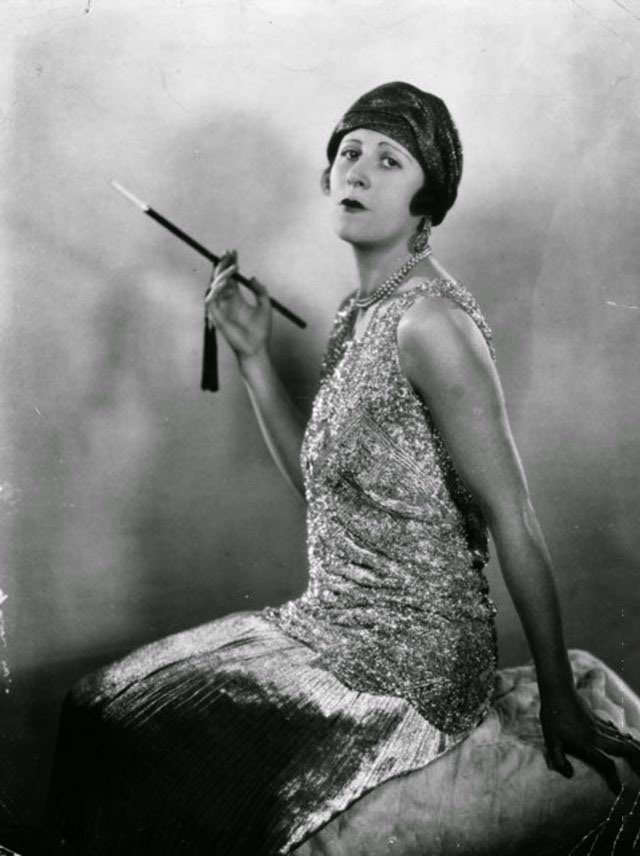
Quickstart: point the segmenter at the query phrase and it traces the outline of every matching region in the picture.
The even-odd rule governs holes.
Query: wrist
[[[576,694],[576,688],[572,673],[571,672],[561,678],[557,676],[552,679],[546,679],[538,677],[538,684],[541,706],[552,709],[565,703],[572,700]]]
[[[246,355],[238,355],[238,365],[243,379],[249,381],[252,377],[262,373],[271,366],[271,360],[266,346],[253,353]]]
[[[561,642],[543,655],[534,656],[536,679],[538,685],[541,703],[549,708],[557,703],[568,701],[575,696],[576,691],[574,677],[569,656],[566,647]]]

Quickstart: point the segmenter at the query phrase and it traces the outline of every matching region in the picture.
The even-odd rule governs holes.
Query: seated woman
[[[368,92],[349,109],[330,137],[324,183],[337,236],[353,246],[359,281],[337,311],[310,420],[306,423],[289,397],[270,360],[270,302],[265,286],[253,279],[254,302],[245,302],[233,277],[238,270],[236,253],[228,253],[215,268],[206,301],[207,317],[233,349],[267,444],[280,470],[308,504],[309,585],[303,595],[276,608],[236,613],[155,642],[77,682],[65,700],[48,809],[53,851],[77,854],[333,854],[544,854],[592,844],[627,799],[620,780],[634,784],[640,769],[640,743],[624,730],[640,725],[640,701],[612,671],[586,652],[567,652],[551,566],[508,423],[488,326],[473,296],[434,259],[429,242],[431,227],[439,225],[455,201],[462,168],[461,144],[449,112],[441,99],[405,83],[390,83]],[[504,576],[530,643],[534,665],[497,671],[495,612],[484,572],[490,528]]]

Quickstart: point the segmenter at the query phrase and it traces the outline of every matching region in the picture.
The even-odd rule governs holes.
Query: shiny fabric
[[[157,854],[285,854],[369,789],[398,772],[420,768],[455,743],[425,721],[406,700],[351,691],[317,662],[317,653],[283,633],[258,613],[234,614],[148,645],[76,684],[65,702],[49,811],[50,828],[56,842],[66,841],[56,852],[89,856]]]
[[[547,768],[539,716],[539,693],[533,663],[498,670],[492,706],[485,720],[461,743],[429,766],[389,780],[362,797],[294,851],[296,856],[520,856],[627,856],[640,853],[640,798],[637,779],[626,762],[614,759],[625,788],[615,800],[601,776],[590,766],[571,756],[574,775],[570,780]],[[622,730],[640,735],[640,699],[610,667],[587,651],[571,649],[567,652],[578,692],[598,717],[611,720]]]
[[[409,700],[426,720],[448,734],[462,736],[487,712],[496,666],[495,610],[482,569],[487,560],[487,533],[479,510],[458,478],[450,458],[427,409],[406,378],[399,364],[396,331],[400,317],[416,300],[430,295],[449,297],[472,316],[489,342],[490,332],[472,296],[459,284],[446,280],[419,280],[416,286],[379,305],[361,341],[350,336],[356,310],[353,297],[338,314],[322,370],[322,380],[303,442],[302,457],[308,513],[309,586],[302,596],[280,608],[263,611],[285,631],[322,653],[319,661],[351,689],[399,696]]]
[[[359,98],[349,109],[332,132],[327,148],[327,155],[330,165],[334,161],[340,141],[346,133],[360,127],[376,130],[395,139],[411,152],[421,165],[425,174],[425,188],[422,194],[423,209],[414,213],[429,215],[433,226],[439,225],[455,201],[462,172],[463,158],[459,135],[446,105],[439,97],[404,82],[394,82],[379,86]]]
[[[502,684],[496,664],[494,613],[482,569],[487,557],[486,528],[458,477],[426,409],[400,371],[395,336],[401,314],[418,299],[430,295],[446,296],[472,316],[490,345],[490,333],[471,295],[456,282],[417,280],[416,285],[379,306],[361,341],[354,341],[352,303],[348,300],[337,315],[323,365],[321,384],[301,452],[308,497],[309,587],[301,597],[279,607],[230,615],[145,646],[77,682],[65,699],[47,810],[51,854],[94,856],[291,854],[298,846],[317,846],[313,853],[421,854],[412,845],[443,829],[434,821],[449,813],[450,849],[433,853],[477,854],[471,845],[458,848],[453,831],[477,828],[480,803],[466,804],[460,778],[448,792],[438,771],[450,761],[474,790],[502,789],[502,780],[482,781],[491,768],[476,765],[464,747],[478,747],[502,713],[494,704]],[[395,794],[407,777],[423,775],[427,791],[430,771],[435,771],[424,813],[408,813],[400,848],[361,848],[387,829],[362,829],[357,818],[370,822],[365,795]],[[512,694],[514,715],[522,728],[537,728],[535,697],[519,689]],[[496,751],[504,753],[513,737],[500,733]],[[442,815],[431,811],[439,793],[444,798]],[[351,833],[341,841],[324,837],[342,829]],[[502,793],[501,810],[517,809]],[[546,798],[540,787],[528,800]],[[396,802],[400,826],[405,804]]]

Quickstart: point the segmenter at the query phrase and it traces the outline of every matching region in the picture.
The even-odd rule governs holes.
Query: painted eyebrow
[[[392,148],[400,154],[406,157],[405,153],[400,149],[391,143],[386,141],[381,141],[376,145],[381,146],[388,146]],[[349,138],[343,141],[346,142],[355,142],[361,144],[361,140],[357,138]]]

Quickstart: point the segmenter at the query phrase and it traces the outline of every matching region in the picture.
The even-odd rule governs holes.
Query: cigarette
[[[215,264],[219,263],[220,257],[209,250],[158,212],[145,202],[141,200],[114,179],[110,183],[114,189],[131,202],[143,212],[200,254]],[[270,298],[272,308],[301,328],[306,328],[306,322],[274,298]],[[251,288],[250,280],[238,272],[231,276],[246,287]]]

